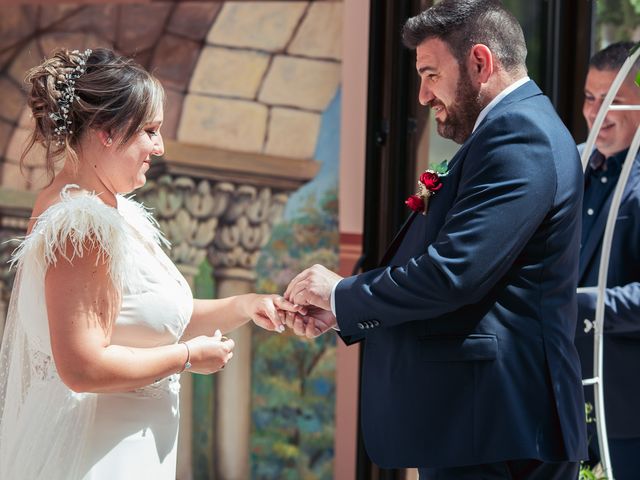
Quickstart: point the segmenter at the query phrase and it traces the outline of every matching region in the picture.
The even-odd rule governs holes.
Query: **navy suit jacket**
[[[610,259],[605,300],[605,312],[603,352],[605,407],[607,430],[610,438],[621,438],[640,437],[640,412],[637,407],[640,396],[640,300],[640,154],[635,160],[622,199],[615,227]],[[588,287],[597,285],[602,242],[607,218],[613,195],[613,189],[580,251],[579,287]],[[578,294],[579,308],[576,341],[581,360],[584,378],[593,377],[593,330],[586,334],[584,320],[593,321],[595,317],[596,293]],[[593,388],[586,387],[587,399],[593,403]]]
[[[366,450],[373,461],[383,467],[441,467],[479,464],[513,459],[576,460],[586,457],[586,435],[583,394],[578,356],[573,343],[577,311],[576,292],[582,187],[582,172],[575,144],[550,103],[533,82],[527,82],[497,104],[455,155],[441,189],[431,198],[428,215],[412,215],[407,231],[389,265],[340,281],[335,290],[336,314],[342,337],[347,341],[364,340],[361,394],[362,425]]]

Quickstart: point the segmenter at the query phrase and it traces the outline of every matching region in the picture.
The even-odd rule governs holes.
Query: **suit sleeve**
[[[607,288],[605,292],[605,317],[603,329],[605,334],[614,335],[622,335],[640,337],[640,282],[633,282],[626,285]],[[596,288],[579,291],[578,296],[578,319],[580,323],[586,320],[594,322],[597,297]]]
[[[411,258],[407,264],[377,269],[341,280],[336,289],[336,310],[338,323],[343,336],[362,333],[361,323],[376,321],[383,327],[392,327],[405,322],[434,318],[479,301],[506,273],[550,210],[557,187],[557,175],[553,159],[555,154],[545,133],[528,118],[510,118],[519,114],[515,113],[497,118],[473,139],[463,161],[457,195],[435,240],[421,256]],[[437,194],[431,201],[437,203]]]

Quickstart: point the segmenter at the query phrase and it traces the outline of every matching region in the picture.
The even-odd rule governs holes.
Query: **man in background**
[[[613,471],[616,480],[637,480],[640,476],[640,308],[640,157],[636,157],[622,200],[615,228],[608,273],[604,327],[604,387],[606,421]],[[602,242],[612,197],[627,153],[640,121],[640,111],[614,111],[607,114],[599,133],[585,173],[585,186],[583,206],[579,277],[579,287],[593,287],[597,285]],[[634,44],[630,42],[622,42],[611,45],[593,56],[585,83],[583,113],[590,130],[605,97]],[[597,296],[595,289],[579,289],[578,300],[579,312],[575,342],[581,358],[583,378],[591,378],[593,374],[593,326]],[[613,104],[640,104],[640,89],[634,81],[640,65],[636,64],[617,93]],[[599,458],[595,426],[590,424],[590,457],[594,464]],[[585,387],[587,401],[593,405],[593,388]]]

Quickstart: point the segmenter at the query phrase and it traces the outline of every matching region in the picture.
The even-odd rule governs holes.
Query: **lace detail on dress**
[[[56,379],[60,380],[52,357],[45,353],[38,351],[34,351],[31,356],[32,362],[32,367],[33,379],[44,382]]]
[[[132,392],[143,397],[156,398],[160,398],[164,396],[168,393],[178,394],[180,390],[180,374],[174,374],[159,380],[147,386],[139,388]]]

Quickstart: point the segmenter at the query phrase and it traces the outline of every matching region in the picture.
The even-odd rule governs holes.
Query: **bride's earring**
[[[113,142],[112,138],[110,137],[108,137],[105,143],[106,147],[108,147],[112,146]]]

